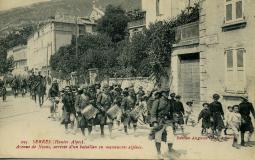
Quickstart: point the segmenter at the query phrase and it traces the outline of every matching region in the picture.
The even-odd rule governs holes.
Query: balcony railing
[[[199,22],[193,22],[191,23],[190,23],[177,27],[175,39],[177,43],[188,42],[186,41],[192,42],[194,39],[194,42],[197,42],[199,37]]]
[[[128,28],[131,28],[145,25],[145,18],[143,18],[141,19],[135,20],[128,22]]]

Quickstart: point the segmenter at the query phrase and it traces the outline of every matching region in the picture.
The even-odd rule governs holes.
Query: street
[[[106,136],[103,138],[100,137],[100,132],[93,130],[91,137],[85,139],[78,130],[76,135],[64,133],[64,126],[58,121],[53,121],[48,118],[49,114],[49,108],[40,108],[38,104],[36,104],[27,96],[23,98],[20,96],[16,98],[9,96],[7,98],[7,102],[3,102],[0,99],[0,125],[1,129],[0,136],[1,145],[0,152],[0,157],[13,158],[14,153],[20,158],[27,158],[31,157],[44,158],[58,158],[62,157],[71,158],[104,158],[155,159],[157,156],[153,141],[148,140],[149,127],[144,126],[140,126],[136,134],[132,133],[132,129],[129,130],[130,135],[125,135],[122,131],[118,131],[115,126],[113,133],[113,138],[109,137],[107,125],[105,128],[106,132]],[[223,159],[227,156],[227,159],[236,160],[244,159],[249,160],[255,159],[255,147],[251,147],[236,149],[232,147],[232,140],[230,136],[227,141],[221,142],[214,142],[200,135],[200,128],[201,124],[194,127],[188,126],[185,129],[187,134],[186,138],[180,135],[176,135],[174,146],[179,159],[206,159],[210,156],[210,159]],[[167,151],[166,145],[162,143],[162,153]]]

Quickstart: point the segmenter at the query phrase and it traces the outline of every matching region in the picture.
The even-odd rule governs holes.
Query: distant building
[[[60,47],[70,44],[73,36],[79,35],[87,33],[94,33],[95,23],[90,20],[89,18],[85,18],[61,15],[57,15],[55,18],[50,20],[43,26],[32,35],[28,38],[27,47],[28,55],[27,53],[28,61],[28,66],[29,70],[35,70],[33,71],[41,70],[47,72],[49,64],[50,57],[56,53]]]
[[[14,63],[14,67],[12,73],[14,75],[18,75],[22,76],[27,75],[27,46],[25,45],[19,45],[21,46],[17,46],[9,50],[8,50],[7,54],[7,58],[13,57]]]
[[[212,101],[212,95],[216,93],[220,94],[224,107],[231,105],[240,103],[240,96],[247,96],[252,103],[255,104],[255,45],[254,32],[255,24],[254,18],[255,12],[255,5],[254,1],[238,0],[216,1],[208,0],[204,0],[200,2],[200,17],[199,21],[181,26],[177,28],[176,40],[179,42],[174,45],[171,61],[171,72],[173,77],[173,81],[171,85],[171,90],[181,95],[184,101],[189,100],[193,100],[197,103]]]

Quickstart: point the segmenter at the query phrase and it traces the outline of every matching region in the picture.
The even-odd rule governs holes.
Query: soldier
[[[36,92],[37,96],[38,95],[39,102],[40,108],[44,102],[44,96],[46,93],[46,78],[42,76],[40,71],[39,71],[37,76],[36,77],[36,86],[35,84]]]
[[[98,113],[96,118],[99,120],[100,127],[101,133],[102,138],[104,135],[104,126],[106,123],[107,118],[106,113],[106,112],[110,107],[112,103],[112,101],[109,91],[109,87],[108,85],[104,85],[103,87],[103,91],[98,95],[97,100],[97,108],[99,109],[99,113]],[[110,133],[111,135],[113,125],[113,121],[109,121],[108,125]]]
[[[65,132],[67,135],[68,131],[68,124],[71,123],[71,128],[73,131],[74,125],[75,115],[74,98],[74,96],[72,92],[71,93],[71,88],[68,86],[66,86],[65,89],[64,94],[62,99],[64,115]]]
[[[218,141],[222,141],[221,137],[221,133],[222,129],[226,128],[224,126],[224,121],[223,123],[224,118],[224,114],[222,106],[222,104],[218,101],[220,97],[218,94],[214,94],[213,97],[214,102],[213,100],[213,102],[209,104],[209,108],[210,112],[213,122],[212,130],[216,131],[216,138]]]
[[[21,92],[23,97],[24,97],[27,91],[27,82],[25,78],[21,80]]]
[[[32,72],[28,80],[30,92],[30,95],[32,96],[32,100],[33,98],[36,102],[35,89],[36,77],[34,73],[35,72]]]
[[[136,104],[136,96],[133,88],[129,88],[128,92],[128,96],[123,98],[121,105],[123,120],[124,127],[124,131],[127,135],[128,133],[127,129],[129,122],[132,122],[133,123],[134,133],[136,130],[137,126],[137,122],[138,120],[131,117],[130,118],[130,113],[134,108]]]
[[[59,91],[59,87],[57,82],[58,81],[54,80],[51,87],[50,88],[48,93],[48,97],[51,102],[51,105],[50,110],[51,116],[47,117],[50,118],[51,118],[55,119],[55,115],[57,107],[56,109],[56,98],[59,97],[60,93]]]
[[[255,119],[255,112],[252,103],[250,103],[246,97],[241,97],[242,101],[239,105],[239,112],[241,115],[242,121],[240,129],[241,131],[241,145],[244,146],[252,146],[250,142],[250,139],[254,131],[254,128],[251,119],[250,114],[251,112],[253,116]],[[249,133],[248,139],[247,143],[245,143],[244,138],[244,133],[248,131]]]
[[[138,102],[140,102],[141,98],[145,95],[145,93],[142,86],[140,86],[138,92],[136,93]]]
[[[91,105],[91,100],[89,92],[90,91],[85,88],[83,90],[79,90],[78,93],[78,95],[76,97],[75,106],[76,112],[78,116],[78,128],[80,128],[83,135],[84,137],[85,135],[85,129],[87,126],[88,130],[88,134],[90,135],[92,131],[93,122],[93,118],[87,120],[81,113],[82,110],[89,106],[90,103]]]
[[[173,129],[173,112],[172,107],[168,98],[168,92],[167,90],[163,90],[162,92],[161,90],[161,97],[158,99],[157,97],[153,103],[152,109],[151,112],[151,121],[154,127],[152,131],[151,135],[154,134],[155,142],[155,144],[159,158],[161,158],[161,142],[165,133],[167,134],[166,141],[168,144],[168,151],[169,155],[173,152],[173,148],[172,150],[174,138]]]
[[[16,98],[18,95],[19,82],[16,76],[15,76],[13,80],[12,81],[11,85],[14,96]]]
[[[181,97],[182,96],[177,95],[175,98],[177,99],[175,101],[171,95],[172,100],[171,98],[170,103],[172,107],[173,111],[173,112],[174,126],[175,132],[178,127],[178,124],[181,128],[182,133],[184,133],[184,118],[183,120],[184,112],[184,108],[182,102],[180,101]]]
[[[0,95],[2,95],[2,98],[3,102],[6,101],[6,93],[7,93],[4,81],[0,79]]]

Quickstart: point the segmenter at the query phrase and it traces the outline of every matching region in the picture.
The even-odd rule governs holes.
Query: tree
[[[33,26],[31,25],[29,25],[27,26],[17,30],[15,30],[8,34],[7,37],[0,39],[0,74],[7,73],[13,66],[12,67],[13,60],[9,59],[8,61],[7,56],[7,51],[12,48],[19,45],[26,45],[28,37],[32,34],[33,30]]]
[[[111,38],[113,42],[118,42],[124,39],[127,34],[127,28],[128,18],[125,13],[125,12],[120,6],[116,7],[111,5],[108,5],[106,8],[105,15],[98,21],[97,30],[100,33],[106,34]]]

